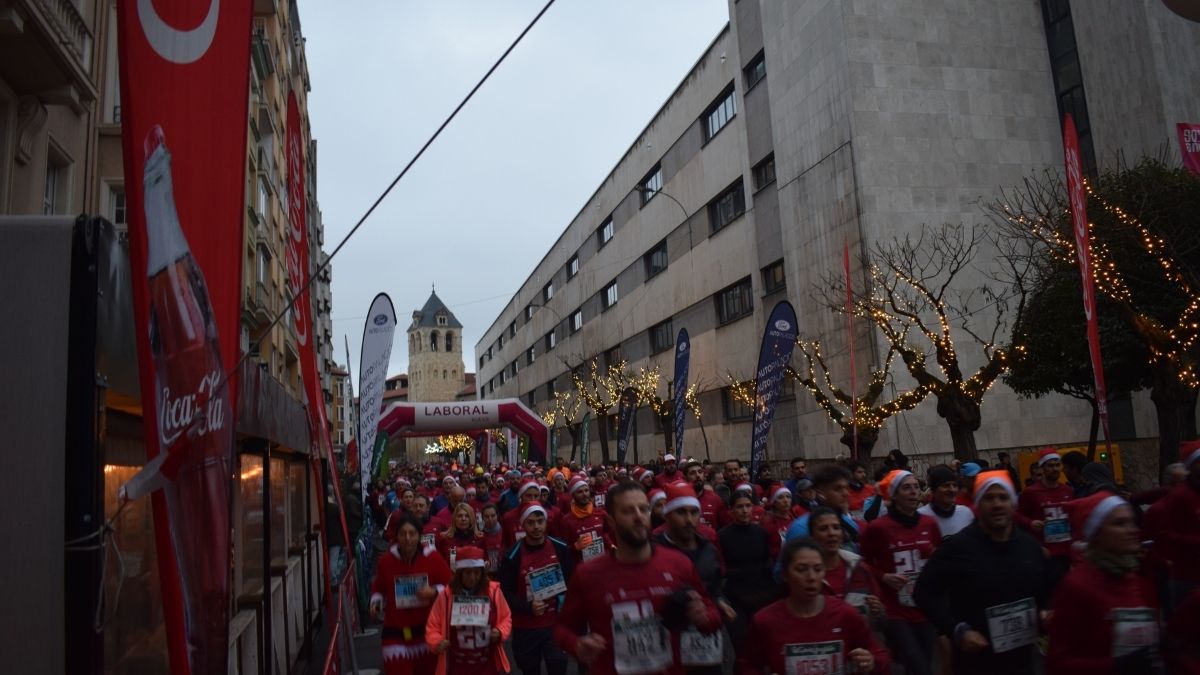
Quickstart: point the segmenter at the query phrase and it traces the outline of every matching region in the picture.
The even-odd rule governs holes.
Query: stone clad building
[[[475,346],[481,398],[518,397],[539,411],[547,410],[555,392],[570,389],[569,369],[596,359],[601,366],[625,360],[633,368],[658,366],[664,376],[658,395],[668,397],[676,332],[687,327],[692,341],[691,381],[697,383],[710,458],[749,457],[752,411],[729,396],[725,378],[752,379],[766,315],[785,298],[797,308],[802,336],[820,337],[834,375],[849,379],[849,339],[845,320],[816,299],[825,275],[840,274],[843,245],[857,262],[865,250],[928,225],[987,222],[979,205],[1037,171],[1062,167],[1061,117],[1070,112],[1078,123],[1086,168],[1169,148],[1178,157],[1175,124],[1200,121],[1200,99],[1189,74],[1200,71],[1200,26],[1173,13],[1159,0],[729,0],[730,20],[543,257]],[[1090,410],[1086,404],[1059,396],[1025,402],[999,383],[986,396],[976,442],[982,452],[1087,441]],[[785,391],[772,428],[769,457],[828,458],[845,451],[839,430],[804,392]],[[938,455],[951,451],[950,435],[931,401],[889,422],[874,450],[878,456],[897,446],[910,455]],[[1153,412],[1144,394],[1112,404],[1114,437],[1124,442],[1157,435]],[[865,324],[856,331],[855,352],[860,378],[884,357],[882,344]],[[661,453],[667,442],[646,409],[636,424],[643,455]],[[686,428],[686,454],[705,457],[705,443],[693,417]],[[980,350],[962,342],[966,370],[980,365]],[[896,368],[891,386],[902,392],[912,383]],[[851,278],[862,285],[866,273],[856,261]],[[981,274],[963,278],[965,286],[986,281]],[[600,457],[595,427],[590,457]],[[558,446],[570,448],[570,438],[562,432]]]

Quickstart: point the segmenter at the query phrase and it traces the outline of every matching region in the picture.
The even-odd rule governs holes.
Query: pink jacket
[[[488,581],[488,598],[496,610],[496,623],[492,627],[500,632],[500,641],[492,645],[497,671],[505,674],[510,671],[510,666],[502,644],[510,638],[512,630],[512,621],[511,612],[498,583],[494,581]],[[427,645],[435,652],[442,641],[448,638],[450,629],[449,620],[450,607],[452,602],[452,591],[448,586],[441,593],[432,606],[427,623],[425,637]],[[447,675],[447,658],[444,652],[438,655],[437,667],[435,675]]]

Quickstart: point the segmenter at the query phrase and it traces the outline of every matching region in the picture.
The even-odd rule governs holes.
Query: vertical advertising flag
[[[673,383],[674,399],[673,421],[674,425],[674,450],[677,457],[683,457],[684,437],[684,429],[687,411],[686,400],[686,392],[688,384],[688,373],[691,353],[689,336],[686,328],[682,328],[678,331],[675,352],[674,375]]]
[[[374,463],[375,440],[378,430],[384,390],[396,326],[396,318],[392,301],[386,293],[380,293],[373,300],[368,311],[360,354],[359,375],[359,424],[357,441],[359,474],[361,483],[361,497],[364,503]]]
[[[1183,166],[1193,173],[1200,175],[1200,124],[1177,122],[1177,127]]]
[[[858,459],[857,401],[856,364],[855,336],[854,331],[853,296],[849,247],[846,241],[843,252],[843,267],[846,290],[846,302],[845,309],[847,316],[847,323],[849,350],[850,379],[852,432],[852,442],[851,453],[852,459]]]
[[[589,410],[585,415],[582,421],[581,438],[580,442],[581,446],[581,454],[580,465],[586,467],[588,463],[589,434],[590,428],[591,413]]]
[[[798,329],[795,311],[788,301],[780,301],[769,315],[760,348],[756,378],[754,421],[752,430],[751,469],[752,480],[756,480],[759,468],[765,459],[769,431],[785,375],[785,368],[794,350]]]
[[[1086,201],[1076,129],[1072,118],[1068,113],[1065,117],[1063,132],[1067,185],[1083,291],[1083,303],[1087,327],[1087,337],[1094,378],[1095,395],[1099,416],[1104,429],[1106,446],[1111,450],[1107,401],[1095,298],[1094,275],[1092,266],[1086,210]]]
[[[250,62],[249,57],[252,4],[247,0],[158,2],[117,2],[118,53],[122,108],[122,139],[134,303],[147,464],[122,490],[122,498],[132,499],[151,494],[167,642],[172,672],[195,675],[226,672],[230,594],[230,511],[236,378],[227,373],[238,360],[243,235],[245,163]]]
[[[635,390],[631,387],[627,387],[622,392],[619,398],[618,407],[617,450],[617,464],[624,465],[631,436],[633,418],[636,413],[636,404],[637,396]]]

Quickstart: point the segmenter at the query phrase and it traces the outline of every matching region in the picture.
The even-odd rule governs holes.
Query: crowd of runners
[[[1047,447],[1039,453],[1031,479],[1023,482],[1005,456],[995,468],[980,461],[935,466],[917,476],[897,452],[871,478],[864,464],[790,462],[788,480],[775,482],[767,472],[752,481],[738,460],[715,464],[666,456],[648,466],[577,466],[560,458],[554,466],[401,465],[370,489],[366,505],[388,545],[374,563],[368,611],[382,626],[382,651],[387,675],[434,675],[565,674],[571,661],[590,674],[795,675],[839,673],[973,674],[1200,673],[1200,443],[1185,443],[1166,484],[1132,496],[1113,485],[1105,466]]]

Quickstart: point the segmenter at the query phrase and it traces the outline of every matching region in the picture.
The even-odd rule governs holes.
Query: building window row
[[[762,277],[764,294],[769,294],[786,288],[786,283],[783,258],[774,262],[762,269]]]
[[[673,322],[670,318],[651,327],[649,331],[651,353],[656,354],[672,348],[674,343]]]
[[[711,141],[736,115],[735,87],[731,83],[728,88],[719,96],[717,101],[705,111],[703,116],[704,124],[703,128],[705,142]]]
[[[667,246],[665,238],[643,256],[645,271],[647,280],[666,270],[668,265]]]
[[[719,325],[724,325],[749,315],[753,312],[753,297],[751,277],[747,276],[734,284],[718,292],[715,296],[716,311]]]
[[[663,180],[661,164],[656,164],[654,167],[640,183],[638,188],[641,200],[641,205],[644,206],[663,188]]]
[[[714,199],[708,206],[710,225],[710,234],[714,234],[730,224],[744,213],[746,209],[744,187],[740,176],[737,181]]]
[[[775,161],[774,154],[772,153],[765,158],[752,168],[752,172],[754,184],[754,188],[756,192],[768,186],[776,181]]]
[[[604,289],[602,299],[604,309],[606,310],[614,306],[619,301],[619,295],[617,282],[614,280]]]
[[[743,69],[745,84],[745,90],[748,91],[766,77],[765,53],[761,50]]]

